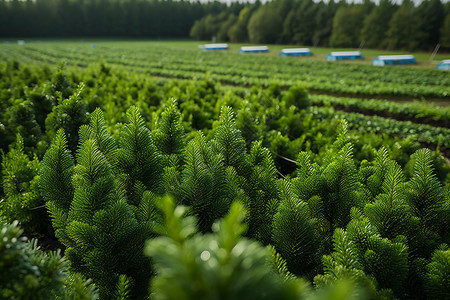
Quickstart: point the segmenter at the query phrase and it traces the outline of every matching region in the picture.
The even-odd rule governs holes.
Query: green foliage
[[[440,41],[440,35],[439,31],[442,27],[443,22],[445,17],[445,9],[443,3],[439,0],[430,0],[424,1],[416,8],[416,14],[419,21],[419,44],[422,49],[427,49],[432,50]]]
[[[177,107],[177,103],[174,99],[165,109],[161,116],[161,118],[158,122],[156,130],[153,133],[153,137],[156,145],[159,150],[165,155],[180,155],[185,147],[185,131],[181,123],[181,115]]]
[[[284,95],[282,99],[285,103],[287,107],[291,106],[291,105],[295,106],[298,110],[306,109],[307,108],[311,105],[311,101],[307,92],[305,88],[300,86],[292,86],[285,95]]]
[[[443,188],[437,179],[435,174],[433,174],[432,159],[431,151],[428,149],[421,149],[414,154],[413,158],[415,162],[414,167],[414,175],[405,188],[405,192],[408,203],[414,215],[419,218],[422,228],[435,231],[441,234],[445,234],[450,223],[450,217],[448,213],[448,205],[446,205],[448,198],[445,194]]]
[[[275,273],[287,280],[296,278],[295,275],[290,272],[289,271],[287,267],[287,263],[285,259],[277,252],[274,246],[269,245],[268,247],[270,251],[270,256],[268,260],[268,262],[272,267]]]
[[[368,203],[364,208],[365,215],[369,218],[371,224],[375,227],[382,237],[393,239],[399,236],[403,235],[410,238],[417,234],[418,228],[418,218],[413,215],[410,207],[407,202],[404,192],[405,184],[405,178],[399,165],[394,161],[390,159],[386,149],[381,147],[374,163],[375,172],[367,180],[367,186],[375,197],[372,203]]]
[[[256,2],[255,5],[244,7],[239,13],[238,19],[229,29],[227,33],[229,38],[231,42],[235,43],[240,42],[245,42],[249,40],[248,35],[248,31],[247,29],[248,23],[254,12],[258,8],[260,3]]]
[[[236,15],[232,14],[230,14],[224,22],[220,25],[219,30],[217,34],[217,40],[222,41],[229,41],[230,39],[228,35],[228,33],[231,27],[236,23],[237,19],[238,19]]]
[[[157,192],[160,188],[160,178],[162,171],[162,166],[161,155],[157,150],[149,129],[145,125],[145,123],[137,107],[131,107],[127,113],[129,123],[125,124],[121,131],[120,137],[118,142],[120,147],[117,151],[117,167],[122,183],[126,190],[128,198],[130,204],[137,206],[142,195],[139,191],[141,185],[146,190]]]
[[[195,219],[183,217],[185,210],[182,206],[175,208],[172,200],[166,197],[160,205],[164,213],[166,236],[157,238],[147,242],[145,252],[152,257],[158,275],[152,280],[152,298],[159,299],[190,299],[197,298],[202,299],[221,298],[238,299],[242,298],[249,299],[296,299],[306,288],[305,283],[294,281],[285,283],[277,277],[266,263],[268,250],[256,242],[240,237],[245,230],[245,226],[241,223],[244,217],[242,206],[237,203],[233,204],[227,216],[221,221],[215,224],[213,233],[202,235],[196,232]]]
[[[414,3],[409,0],[405,0],[399,8],[393,15],[389,23],[389,29],[386,33],[388,46],[389,48],[413,50],[417,49],[418,45],[417,37],[419,33],[419,24],[414,13]]]
[[[88,114],[86,104],[81,99],[81,95],[84,85],[80,85],[77,91],[67,99],[59,98],[57,105],[53,107],[52,112],[47,117],[45,122],[48,138],[53,139],[56,135],[57,131],[61,128],[65,131],[68,143],[68,146],[71,151],[75,151],[77,149],[78,141],[78,130],[81,125],[88,123]]]
[[[0,297],[4,299],[50,299],[54,298],[75,299],[97,299],[97,290],[90,280],[85,280],[78,274],[67,274],[67,261],[59,255],[59,251],[46,253],[38,248],[36,241],[27,242],[25,237],[22,236],[22,231],[18,226],[17,222],[10,224],[2,224],[0,232]]]
[[[38,175],[39,162],[36,157],[32,161],[24,152],[24,142],[20,134],[17,134],[16,144],[2,159],[2,172],[3,180],[2,184],[5,197],[0,202],[0,214],[5,217],[8,222],[19,221],[27,233],[48,234],[51,232],[48,214],[46,213],[44,205],[44,200],[40,194],[38,184],[40,179]]]
[[[440,38],[442,45],[448,49],[450,49],[450,12],[447,12],[447,14],[444,19],[443,24],[440,31]]]
[[[71,84],[67,76],[64,71],[65,65],[65,63],[59,63],[57,73],[53,74],[51,82],[52,82],[52,87],[55,91],[60,93],[61,97],[61,98],[65,99],[74,93],[73,92],[71,86]]]
[[[322,26],[316,27],[314,34],[313,39],[313,43],[321,46],[325,46],[329,45],[329,40],[332,33],[334,15],[339,5],[340,4],[333,1],[329,1],[327,6],[323,3],[318,5],[317,12],[315,18],[316,24],[320,24]]]
[[[242,200],[247,213],[246,218],[246,222],[248,226],[247,236],[255,238],[264,244],[270,243],[272,236],[272,226],[273,220],[280,198],[279,188],[277,186],[277,175],[275,166],[271,154],[267,149],[262,147],[261,143],[255,142],[252,146],[249,157],[252,172],[247,180],[244,184],[243,188],[245,195]]]
[[[117,285],[117,287],[114,295],[114,299],[121,300],[125,300],[130,299],[130,288],[131,284],[130,283],[130,279],[125,275],[120,275],[119,278]]]
[[[99,289],[101,298],[111,297],[120,274],[128,274],[138,283],[148,278],[149,266],[148,261],[142,257],[141,253],[143,245],[143,241],[148,235],[137,222],[130,208],[118,194],[115,181],[109,164],[97,147],[93,140],[87,140],[80,149],[78,155],[78,164],[75,168],[73,179],[75,191],[73,201],[69,212],[66,230],[67,234],[72,240],[65,253],[71,264],[71,268],[84,274],[93,279]],[[144,287],[139,286],[133,291],[138,295],[143,292]],[[140,275],[144,278],[135,278]]]
[[[5,117],[6,121],[8,134],[13,135],[19,134],[23,137],[23,141],[25,149],[29,153],[30,148],[36,146],[42,137],[42,132],[40,127],[36,120],[35,112],[33,103],[30,101],[19,99],[13,102],[8,108],[5,113]]]
[[[447,299],[450,295],[450,250],[438,250],[433,253],[431,261],[427,266],[427,273],[425,279],[426,283],[427,297],[435,299]]]
[[[246,145],[239,129],[237,129],[233,112],[230,107],[224,107],[221,112],[218,126],[215,133],[214,137],[216,152],[220,153],[223,157],[225,166],[231,166],[235,168],[239,175],[245,174],[248,170],[246,151]]]
[[[395,13],[396,8],[394,4],[389,0],[382,0],[371,12],[364,20],[364,25],[361,30],[361,39],[366,41],[365,45],[370,48],[380,48],[385,46],[385,39],[386,33],[389,28],[389,23],[393,14]]]
[[[50,147],[47,151],[42,161],[39,169],[40,179],[39,184],[40,192],[46,201],[46,205],[52,219],[52,223],[55,230],[55,235],[65,244],[70,240],[65,231],[69,211],[73,197],[74,191],[72,184],[72,178],[74,170],[74,161],[70,152],[67,148],[67,141],[63,129],[60,129]]]
[[[198,40],[209,40],[215,36],[216,36],[218,41],[228,41],[227,33],[227,29],[234,23],[236,17],[232,14],[228,14],[227,11],[223,11],[217,15],[208,15],[201,19],[195,21],[190,31],[190,36]]]
[[[333,29],[332,34],[330,38],[330,46],[335,47],[356,47],[360,44],[361,40],[360,35],[360,31],[363,25],[365,15],[365,11],[363,5],[355,6],[341,6],[336,12],[335,16],[333,20]]]
[[[276,43],[280,39],[279,34],[281,31],[282,26],[282,22],[281,18],[273,8],[268,5],[260,6],[252,15],[247,26],[249,41],[253,43]]]
[[[152,60],[160,58],[166,45],[147,49],[134,48],[137,56],[119,56],[116,50],[108,52],[108,65],[89,67],[84,71],[72,66],[66,82],[87,82],[79,101],[90,113],[90,124],[70,129],[78,140],[77,152],[68,151],[68,139],[62,128],[54,132],[53,143],[39,166],[36,158],[33,162],[24,154],[39,153],[47,146],[32,146],[22,151],[12,150],[2,157],[11,166],[15,156],[20,167],[2,178],[8,184],[19,177],[31,182],[20,182],[12,193],[27,195],[26,188],[43,195],[58,237],[67,249],[66,254],[71,269],[93,279],[103,298],[143,298],[148,296],[148,285],[154,273],[150,260],[142,256],[145,240],[154,238],[159,234],[172,236],[183,243],[178,252],[161,254],[170,256],[171,267],[163,270],[169,273],[186,261],[202,265],[201,253],[215,250],[208,243],[218,235],[214,224],[229,212],[233,200],[246,208],[241,219],[246,227],[245,238],[238,237],[234,250],[241,240],[270,246],[270,253],[263,256],[268,269],[281,289],[298,288],[308,292],[299,298],[340,297],[427,297],[431,285],[436,293],[442,292],[438,284],[429,284],[428,277],[439,272],[427,268],[439,246],[448,241],[449,187],[442,186],[446,176],[446,162],[440,155],[422,150],[410,157],[420,146],[419,141],[438,141],[444,154],[448,129],[334,110],[330,107],[350,103],[345,109],[361,108],[397,114],[392,117],[415,115],[415,121],[427,119],[446,120],[446,110],[435,108],[421,112],[421,105],[366,104],[359,106],[347,98],[306,96],[304,86],[334,92],[417,95],[425,92],[445,94],[447,79],[438,72],[413,72],[407,69],[369,71],[364,65],[323,68],[321,63],[308,60],[282,60],[269,56],[253,58],[222,53],[179,51],[174,49],[163,64]],[[48,88],[51,72],[38,68],[0,64],[0,89],[0,107],[6,109],[16,99],[47,95],[50,103],[61,93]],[[188,206],[186,215],[193,217],[169,233],[162,225],[166,217],[156,206],[165,193],[172,194],[176,203]],[[241,272],[251,276],[242,281],[256,287],[261,282],[244,268],[235,270],[227,265],[208,270],[207,274],[223,284],[217,272]],[[311,279],[320,272],[322,254],[329,258],[323,258],[324,283],[317,277],[318,292],[312,292],[294,278],[296,274]],[[81,64],[96,59],[98,53],[75,47],[79,52],[66,52]],[[197,76],[199,81],[150,78],[154,75],[187,78]],[[22,52],[47,57],[37,44]],[[333,233],[346,228],[341,242],[335,243]],[[289,13],[289,2],[275,7],[277,12]],[[351,264],[337,258],[339,252],[356,260]],[[248,261],[259,261],[262,256],[242,257],[242,266]],[[70,274],[71,280],[83,287],[83,278]],[[16,216],[29,212],[26,207],[17,207]],[[61,55],[60,47],[55,47],[48,55]],[[270,81],[270,74],[280,74],[278,82]],[[33,108],[39,127],[46,116],[38,116]],[[181,273],[198,279],[186,267]],[[317,105],[300,111],[301,106],[309,106],[310,99]],[[294,85],[301,76],[307,78],[300,86]],[[138,68],[144,70],[128,74],[127,68]],[[338,121],[343,116],[349,119],[349,126]],[[179,61],[172,64],[170,60],[175,52]],[[22,80],[33,87],[19,87]],[[410,136],[404,141],[393,135]],[[173,96],[180,104],[180,111],[173,101]],[[6,116],[0,110],[2,125]],[[220,57],[221,63],[217,66],[214,60]],[[137,105],[124,113],[130,104]],[[0,221],[6,213],[0,210]],[[194,248],[205,242],[205,248]],[[41,100],[32,98],[33,105]]]
[[[350,29],[349,35],[359,37],[362,27],[361,40],[367,39],[367,46],[378,48],[386,46],[386,40],[380,29],[387,31],[392,15],[399,8],[382,1],[378,4],[368,1],[353,3],[342,3],[338,1],[323,2],[280,0],[261,3],[261,1],[229,4],[209,2],[194,3],[188,2],[167,2],[160,0],[142,3],[128,0],[120,3],[104,3],[100,9],[97,3],[68,1],[45,3],[0,2],[0,17],[1,21],[0,37],[5,38],[27,37],[74,38],[81,36],[101,36],[109,38],[121,37],[145,39],[185,39],[190,38],[206,41],[216,37],[218,41],[230,40],[234,43],[243,43],[254,42],[249,36],[250,20],[259,15],[260,7],[267,11],[258,23],[261,35],[272,34],[275,38],[271,42],[282,42],[286,44],[330,46],[330,36],[337,31],[345,34],[344,29]],[[426,49],[433,47],[439,42],[443,43],[446,36],[442,22],[446,11],[444,5],[446,1],[427,1],[415,7],[412,15],[420,31],[417,37],[420,47]],[[64,98],[72,93],[65,82],[70,81],[61,74],[64,65],[60,64],[60,69],[54,76],[52,83],[57,90],[65,93]],[[333,20],[341,18],[342,13],[335,14],[341,8],[354,9],[361,14],[359,22],[354,22],[356,15],[351,13],[345,14],[349,22],[345,24],[345,18],[338,22],[340,26],[333,26]],[[42,22],[25,18],[39,11]],[[94,52],[101,52],[95,43],[92,48],[85,47],[91,56]],[[29,59],[33,59],[40,53],[33,45]],[[51,56],[44,60],[53,63],[61,56]],[[77,56],[78,51],[68,51],[70,55]],[[11,68],[24,67],[16,62]],[[369,14],[373,6],[377,13]],[[374,35],[373,39],[367,35],[370,31]],[[350,25],[360,25],[353,29]]]
[[[230,196],[226,189],[225,182],[223,157],[214,153],[202,134],[198,134],[187,146],[185,150],[184,160],[186,164],[181,176],[181,193],[180,198],[182,204],[191,206],[194,212],[198,217],[200,231],[205,232],[210,231],[212,225],[215,220],[223,216],[227,211],[231,202]]]
[[[296,8],[291,10],[286,17],[283,23],[283,39],[295,44],[305,45],[309,45],[313,44],[313,38],[316,27],[316,22],[315,18],[317,7],[312,1],[303,1]]]
[[[116,163],[116,151],[118,147],[116,142],[114,138],[107,131],[103,113],[101,109],[97,108],[90,116],[90,125],[81,125],[79,133],[79,143],[83,144],[86,140],[91,139],[95,140],[97,145],[99,149],[102,153],[107,158],[110,163]]]
[[[329,255],[324,256],[323,259],[324,270],[325,274],[321,275],[317,275],[314,279],[314,283],[317,287],[321,288],[335,284],[342,280],[347,280],[351,282],[357,287],[366,289],[370,293],[375,293],[376,287],[376,283],[373,278],[366,275],[363,271],[353,244],[345,231],[337,228],[333,235],[333,241],[334,251]]]
[[[287,181],[284,181],[282,189],[284,194],[273,221],[273,242],[276,249],[286,261],[289,271],[299,276],[303,276],[312,277],[316,272],[315,268],[317,267],[319,259],[318,251],[320,247],[320,242],[318,239],[316,219],[312,218],[307,204],[301,201],[291,192],[291,188]]]
[[[67,248],[66,253],[71,269],[78,271],[93,279],[99,289],[101,298],[109,298],[116,292],[125,297],[127,293],[135,297],[146,293],[146,284],[151,272],[149,262],[142,254],[144,240],[151,235],[148,221],[152,218],[150,201],[152,197],[145,196],[140,206],[139,218],[142,223],[138,222],[132,209],[125,201],[124,195],[115,178],[112,168],[104,153],[114,160],[116,149],[116,142],[106,131],[101,111],[95,111],[90,126],[81,128],[81,145],[77,155],[77,164],[75,168],[70,153],[67,149],[64,132],[60,130],[44,158],[40,172],[42,175],[41,190],[47,201],[57,235]],[[129,140],[144,135],[143,140],[148,142],[148,130],[144,126],[136,110],[130,110],[130,119],[133,114],[135,118],[130,120],[129,129],[122,137]],[[121,275],[128,276],[129,281],[119,280]],[[54,180],[59,175],[61,180]]]
[[[363,191],[359,182],[359,176],[356,167],[352,158],[352,145],[348,141],[347,126],[344,121],[340,126],[338,137],[327,154],[323,159],[323,165],[321,166],[312,163],[309,155],[303,152],[299,154],[298,163],[298,175],[292,182],[294,192],[299,199],[307,203],[310,208],[312,217],[317,219],[320,230],[320,239],[325,242],[325,249],[331,248],[331,238],[336,228],[344,228],[350,220],[350,209],[355,206],[360,207],[364,205],[366,200]]]
[[[259,120],[255,117],[254,113],[245,105],[242,109],[237,112],[236,123],[237,128],[241,131],[241,134],[244,139],[246,143],[246,147],[249,149],[253,141],[257,141],[263,139],[263,133],[261,128],[261,124],[259,124]]]
[[[404,242],[404,238],[398,238],[396,242],[381,237],[374,227],[370,223],[368,219],[353,213],[357,216],[347,225],[347,233],[350,239],[355,244],[355,251],[365,273],[373,276],[376,280],[380,288],[391,289],[397,296],[401,294],[408,274],[408,248]]]

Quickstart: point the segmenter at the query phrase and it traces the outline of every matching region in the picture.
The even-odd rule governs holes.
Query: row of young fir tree
[[[400,166],[381,147],[375,160],[355,165],[345,122],[341,123],[337,140],[330,147],[321,163],[314,163],[309,154],[300,152],[297,160],[298,168],[296,176],[279,180],[270,152],[255,141],[249,149],[236,126],[232,109],[224,107],[211,139],[206,139],[201,132],[195,133],[187,141],[176,104],[169,101],[154,131],[149,131],[136,106],[127,111],[128,123],[121,125],[120,134],[116,139],[108,132],[102,111],[98,109],[90,115],[90,124],[80,126],[77,151],[68,149],[68,137],[61,128],[38,166],[34,191],[43,197],[57,238],[63,243],[71,272],[93,280],[101,299],[143,298],[149,296],[161,299],[232,297],[299,299],[307,299],[340,290],[346,297],[371,298],[415,297],[448,298],[450,266],[449,233],[449,186],[442,187],[433,172],[431,151],[424,149],[413,154],[414,175],[407,181]],[[12,163],[23,154],[23,143],[18,135],[17,147],[4,158],[4,164]],[[81,281],[78,286],[92,293],[92,284]],[[315,289],[308,288],[308,281],[314,284]],[[58,293],[44,288],[41,292]],[[5,292],[17,287],[11,284]],[[173,201],[163,196],[170,195]]]

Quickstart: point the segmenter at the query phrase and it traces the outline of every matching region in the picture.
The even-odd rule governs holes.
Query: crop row
[[[213,78],[229,84],[246,85],[253,85],[257,83],[267,86],[270,82],[278,81],[280,85],[287,87],[294,85],[301,81],[308,88],[316,91],[360,95],[403,97],[431,97],[446,98],[450,97],[450,80],[445,72],[407,68],[396,69],[392,68],[379,69],[367,66],[324,62],[253,55],[253,56],[230,53],[206,53],[191,49],[182,50],[165,46],[149,44],[149,48],[125,48],[100,46],[94,49],[85,46],[76,45],[71,48],[62,44],[53,45],[49,44],[35,44],[23,48],[21,55],[29,55],[34,52],[33,57],[42,56],[44,61],[50,57],[57,61],[66,60],[75,64],[88,64],[101,59],[108,63],[132,69],[141,69],[156,75],[174,76],[178,78],[197,77],[207,73]]]
[[[362,132],[368,132],[376,134],[386,133],[386,134],[404,137],[414,135],[419,142],[431,144],[441,144],[448,148],[450,145],[450,129],[432,126],[424,124],[416,124],[409,121],[399,121],[394,119],[375,116],[370,116],[357,113],[350,113],[343,111],[338,111],[321,107],[316,107],[315,110],[319,118],[330,118],[330,117],[347,120],[352,127]]]
[[[368,115],[376,115],[401,120],[408,120],[417,123],[423,123],[440,127],[450,128],[450,107],[433,106],[426,103],[417,101],[401,103],[384,100],[372,99],[362,99],[343,97],[336,97],[324,95],[312,95],[311,97],[313,105],[331,105],[337,110],[344,110],[350,112],[356,112]]]
[[[431,144],[437,144],[441,135],[444,141],[443,146],[449,147],[445,142],[449,140],[447,130],[439,127],[445,127],[449,119],[449,110],[435,107],[419,103],[405,104],[401,104],[387,101],[371,100],[365,100],[333,97],[320,95],[311,96],[313,105],[321,105],[329,103],[338,109],[342,107],[348,109],[373,114],[389,116],[399,119],[413,119],[419,123],[424,121],[438,126],[436,128],[414,124],[407,122],[401,122],[394,126],[390,122],[397,122],[388,118],[380,118],[375,116],[367,120],[360,114],[345,113],[341,112],[340,116],[350,120],[352,124],[359,126],[360,130],[367,128],[368,124],[372,124],[369,128],[378,132],[382,130],[389,134],[399,135],[404,137],[406,133],[418,135],[420,141]],[[210,79],[222,82],[229,83],[231,76],[207,74],[192,72],[172,70],[163,68],[154,68],[145,70],[145,64],[129,66],[155,76],[183,78],[184,79],[196,78],[200,80]],[[275,84],[271,80],[263,81],[257,78],[247,78],[255,85],[271,86]],[[34,56],[41,57],[46,57],[33,51],[22,51],[31,56],[32,60]],[[112,62],[113,65],[125,67],[117,62]],[[57,56],[55,60],[61,59],[64,56]],[[281,83],[276,83],[277,86],[283,87]],[[238,80],[243,78],[236,76],[234,78]],[[73,58],[72,62],[78,61]],[[96,58],[90,58],[91,61]]]
[[[294,86],[285,91],[277,84],[247,89],[226,87],[208,78],[200,80],[168,80],[125,71],[102,64],[81,68],[57,68],[9,61],[0,65],[0,144],[5,154],[1,156],[2,178],[0,221],[14,224],[0,229],[0,264],[13,266],[6,288],[0,288],[0,298],[7,298],[22,286],[25,294],[32,289],[36,295],[60,295],[67,288],[66,295],[99,294],[100,299],[114,299],[124,295],[139,299],[147,298],[150,288],[152,296],[164,298],[175,291],[174,299],[205,295],[252,299],[305,299],[343,293],[340,282],[348,280],[345,296],[358,292],[370,298],[405,298],[412,293],[422,298],[445,299],[450,252],[446,246],[450,221],[448,212],[449,170],[442,156],[427,149],[418,150],[417,135],[429,140],[438,134],[447,142],[449,130],[386,119],[336,112],[330,106],[310,107],[311,100],[303,86]],[[18,219],[27,234],[44,237],[66,248],[64,258],[71,264],[68,271],[58,253],[50,257],[23,242],[14,221]],[[79,272],[88,282],[75,277],[71,285],[67,272]],[[351,131],[342,117],[349,120]]]
[[[279,171],[285,175],[291,173],[295,165],[284,158],[295,160],[299,151],[322,152],[335,137],[334,128],[341,117],[347,119],[353,129],[354,143],[358,153],[355,157],[360,160],[372,157],[377,148],[382,145],[390,149],[402,138],[414,137],[402,151],[410,154],[421,146],[416,141],[435,146],[440,143],[442,152],[447,155],[446,149],[449,141],[449,129],[393,120],[389,118],[373,117],[350,113],[339,112],[327,107],[312,107],[306,110],[298,110],[307,107],[310,100],[314,106],[318,96],[306,97],[302,85],[285,91],[278,84],[272,84],[266,89],[255,87],[249,88],[224,86],[209,78],[177,80],[165,78],[153,78],[141,73],[131,74],[126,71],[100,64],[91,66],[85,70],[75,67],[67,67],[68,75],[63,82],[71,82],[72,88],[63,93],[67,98],[77,85],[84,81],[86,87],[82,92],[89,112],[97,106],[101,107],[112,122],[124,122],[123,112],[127,105],[133,104],[142,108],[144,116],[151,120],[152,116],[167,99],[176,98],[182,109],[183,121],[187,131],[202,129],[206,134],[214,128],[211,120],[218,117],[219,107],[226,105],[231,106],[237,114],[239,127],[249,144],[254,140],[262,140],[264,146],[269,148],[273,154]],[[0,95],[5,113],[2,122],[6,127],[3,148],[14,139],[16,124],[20,119],[24,109],[30,109],[34,106],[41,107],[38,111],[47,111],[52,108],[42,106],[49,101],[40,99],[54,98],[51,86],[60,85],[57,72],[52,80],[50,70],[31,64],[23,66],[19,64],[15,71],[4,69],[2,76],[5,87]],[[26,120],[22,120],[32,128],[25,130],[24,126],[17,129],[32,132],[36,126]],[[45,116],[38,116],[41,130],[45,129]],[[396,157],[403,166],[407,161],[401,155]],[[32,143],[29,138],[25,138],[26,145]],[[11,69],[13,64],[9,61],[7,68]],[[33,140],[40,138],[33,132]],[[296,90],[301,92],[296,96]],[[364,148],[366,152],[360,152]]]

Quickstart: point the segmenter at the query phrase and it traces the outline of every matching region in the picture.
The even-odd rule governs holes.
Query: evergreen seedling
[[[255,241],[248,240],[239,236],[245,231],[245,227],[242,223],[244,216],[241,205],[235,202],[231,207],[229,213],[224,219],[214,225],[214,233],[203,235],[197,233],[194,219],[183,217],[185,210],[181,207],[175,208],[172,200],[166,198],[161,204],[161,208],[164,212],[166,235],[147,242],[145,253],[151,256],[155,263],[157,275],[152,282],[152,298],[157,299],[212,299],[216,298],[229,299],[297,299],[306,289],[305,283],[297,281],[291,282],[285,282],[274,273],[266,262],[268,255],[268,250]]]
[[[159,192],[161,187],[162,163],[160,154],[155,146],[149,129],[145,126],[145,122],[141,115],[136,107],[131,107],[127,112],[128,122],[122,129],[119,140],[119,148],[117,151],[117,172],[120,173],[120,180],[125,188],[129,203],[133,205],[138,206],[141,198],[143,190],[149,190],[155,192]]]
[[[4,216],[8,222],[12,222],[17,219],[22,225],[27,234],[51,234],[49,218],[44,206],[45,202],[39,191],[38,183],[40,179],[38,175],[39,162],[36,156],[32,161],[24,152],[24,143],[22,137],[18,133],[15,147],[11,148],[9,152],[2,157],[2,184],[5,197],[0,202],[0,215]]]
[[[46,201],[46,205],[50,214],[55,231],[55,235],[66,245],[70,245],[70,239],[67,235],[66,230],[68,215],[73,200],[74,190],[72,183],[72,178],[74,171],[74,160],[70,152],[67,148],[67,143],[64,131],[60,129],[50,147],[47,151],[44,157],[39,170],[40,178],[39,185],[41,194]]]
[[[317,225],[316,220],[312,218],[307,204],[299,199],[292,193],[289,183],[286,181],[282,183],[283,196],[274,218],[273,231],[273,242],[275,247],[286,261],[289,271],[299,276],[303,276],[312,277],[315,273],[319,257],[317,254],[320,249],[320,244],[317,234]]]

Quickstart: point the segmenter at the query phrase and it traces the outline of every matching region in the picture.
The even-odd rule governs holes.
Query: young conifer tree
[[[82,127],[80,131],[81,146],[77,156],[77,164],[75,168],[71,155],[66,146],[64,132],[61,130],[44,158],[41,170],[42,178],[41,189],[48,202],[48,206],[53,218],[53,223],[58,236],[67,248],[66,255],[70,262],[72,270],[78,271],[93,279],[99,289],[101,298],[110,298],[116,292],[124,293],[129,290],[133,297],[139,297],[146,294],[151,270],[148,259],[143,256],[142,252],[145,239],[151,236],[149,219],[153,217],[151,213],[151,205],[143,205],[151,201],[151,197],[143,197],[143,202],[139,201],[139,208],[147,208],[138,213],[127,203],[125,189],[118,185],[116,178],[121,175],[118,168],[114,171],[106,156],[116,162],[117,145],[106,131],[102,113],[98,111],[93,114],[90,126]],[[127,131],[131,140],[136,137],[133,131]],[[121,275],[126,276],[126,280],[120,281]],[[61,180],[55,180],[59,175]]]
[[[46,205],[51,217],[55,235],[64,245],[69,246],[73,243],[66,232],[67,220],[74,193],[74,189],[72,183],[72,178],[74,170],[74,160],[71,153],[67,148],[67,140],[63,129],[59,129],[57,134],[50,147],[47,151],[41,163],[39,172],[40,176],[40,181],[39,183],[40,191],[46,202]]]
[[[37,239],[30,242],[22,235],[23,232],[15,221],[11,224],[3,224],[0,220],[0,299],[81,299],[89,300],[98,298],[98,292],[91,280],[85,280],[80,274],[74,273],[68,273],[67,262],[60,254],[59,251],[51,252],[44,252],[37,245]]]
[[[39,177],[38,173],[39,167],[39,162],[36,155],[32,161],[24,151],[24,142],[20,134],[18,134],[15,146],[11,148],[9,152],[3,156],[2,163],[2,184],[5,197],[0,202],[0,210],[2,215],[5,216],[8,222],[12,222],[17,219],[22,225],[27,234],[38,234],[51,235],[51,228],[50,219],[44,207],[45,200],[41,195],[39,191]]]
[[[247,213],[246,221],[248,225],[248,229],[247,236],[257,239],[265,245],[271,243],[272,237],[272,229],[273,219],[280,201],[280,189],[277,183],[277,173],[273,159],[269,150],[263,147],[261,142],[254,142],[251,148],[248,157],[250,167],[249,172],[249,177],[243,181],[242,186],[246,196],[244,203]]]
[[[161,190],[161,178],[163,167],[162,158],[154,143],[150,130],[145,126],[145,122],[138,110],[138,108],[133,106],[127,111],[128,123],[124,125],[119,138],[119,148],[116,154],[117,162],[116,167],[121,183],[125,188],[126,193],[129,203],[137,207],[144,191],[148,190],[158,194]]]
[[[103,112],[99,107],[90,115],[90,120],[89,125],[84,125],[80,126],[79,135],[79,143],[83,145],[86,140],[91,139],[95,140],[98,148],[106,158],[110,164],[114,165],[117,159],[116,158],[118,146],[116,140],[111,136],[107,130]]]
[[[243,206],[237,202],[233,203],[227,215],[213,226],[213,233],[203,234],[198,233],[195,218],[186,216],[186,207],[175,207],[173,200],[166,198],[159,205],[163,213],[165,235],[147,242],[145,252],[150,255],[155,263],[157,275],[153,280],[151,287],[153,299],[212,299],[216,298],[235,299],[296,299],[307,294],[307,285],[303,281],[292,279],[286,281],[276,275],[267,263],[269,251],[257,242],[240,236],[245,232]]]
[[[444,193],[444,189],[433,172],[432,161],[432,155],[430,149],[422,149],[415,152],[411,158],[415,160],[414,171],[414,175],[405,187],[405,196],[408,203],[414,216],[419,218],[419,223],[424,234],[428,236],[428,240],[435,239],[435,244],[434,246],[428,242],[418,247],[418,251],[422,253],[427,259],[441,242],[447,242],[449,236],[448,229],[450,225],[450,218],[448,201],[450,197]],[[443,240],[444,236],[447,239]]]
[[[433,253],[431,261],[426,268],[427,272],[425,276],[425,283],[426,295],[431,299],[448,299],[450,296],[450,250],[448,250],[448,246],[446,246],[441,249],[437,250]]]
[[[318,238],[316,219],[312,219],[308,204],[302,201],[294,194],[288,181],[280,182],[282,193],[282,199],[275,215],[273,225],[273,242],[275,247],[286,261],[288,270],[293,273],[299,276],[304,276],[312,278],[316,274],[320,259],[320,242]]]
[[[230,107],[223,107],[220,114],[218,126],[216,129],[214,136],[214,143],[215,151],[221,154],[223,158],[225,166],[230,166],[234,167],[238,175],[246,177],[248,176],[249,168],[246,150],[246,143],[236,125],[234,113]]]
[[[408,249],[406,238],[402,235],[392,241],[386,238],[382,238],[377,230],[361,212],[354,208],[352,211],[352,220],[347,227],[347,235],[352,242],[359,261],[365,273],[375,278],[380,289],[391,289],[397,297],[401,296],[409,270]]]
[[[333,246],[334,250],[331,254],[323,256],[324,275],[320,274],[314,277],[314,284],[318,289],[340,284],[348,280],[357,288],[362,289],[365,293],[369,294],[369,298],[377,298],[377,287],[376,280],[372,277],[367,275],[363,270],[356,251],[352,242],[345,231],[339,228],[334,231],[333,238]],[[393,296],[392,293],[385,292],[385,296]]]
[[[153,133],[155,144],[161,153],[166,156],[166,160],[176,162],[175,166],[178,166],[181,155],[185,146],[185,131],[182,125],[181,119],[181,115],[177,107],[177,103],[174,99],[167,106],[161,116],[156,129]]]
[[[323,241],[324,249],[327,253],[331,250],[332,244],[332,236],[336,228],[345,228],[350,219],[350,209],[355,206],[358,207],[363,207],[367,200],[361,184],[359,174],[354,163],[352,151],[352,145],[349,141],[347,130],[347,124],[343,121],[339,129],[338,137],[325,156],[321,165],[312,162],[308,153],[300,153],[298,160],[298,176],[292,180],[293,190],[299,199],[308,203],[312,216],[317,219],[320,239]]]
[[[223,216],[228,210],[231,201],[229,198],[225,185],[225,169],[222,156],[213,152],[209,143],[207,143],[203,134],[199,133],[194,139],[189,142],[185,150],[184,158],[185,164],[184,169],[181,175],[181,183],[180,187],[181,193],[181,203],[190,206],[194,214],[197,215],[199,222],[199,227],[202,232],[206,232],[210,231],[212,225],[215,220]]]
[[[17,136],[18,133],[22,136],[24,147],[25,153],[31,153],[40,141],[42,138],[42,131],[39,125],[36,121],[36,117],[35,112],[34,105],[31,101],[27,100],[18,99],[12,102],[10,106],[6,111],[4,116],[6,128],[5,133],[12,137]]]
[[[382,147],[378,152],[374,165],[376,170],[373,175],[368,178],[367,185],[375,197],[372,203],[368,203],[364,208],[365,215],[369,218],[371,224],[376,227],[382,237],[392,239],[402,235],[410,238],[418,232],[418,218],[413,215],[404,195],[405,179],[401,167],[394,161],[390,159],[386,149]]]
[[[134,290],[135,296],[142,295],[145,289],[141,282],[148,280],[150,266],[148,261],[142,256],[143,242],[147,236],[135,218],[131,209],[118,192],[115,180],[110,166],[104,155],[100,152],[94,140],[88,139],[81,147],[77,156],[78,163],[75,169],[73,180],[75,189],[66,229],[67,234],[75,243],[66,250],[66,255],[70,262],[73,269],[84,274],[88,277],[93,279],[99,289],[101,298],[111,298],[121,274],[132,278],[137,288]]]
[[[60,95],[57,105],[53,107],[52,111],[45,120],[46,132],[50,140],[53,140],[57,132],[60,128],[64,129],[66,136],[68,147],[71,151],[76,151],[78,144],[78,134],[80,126],[88,123],[89,120],[86,103],[81,100],[81,95],[84,85],[80,85],[75,93],[73,93],[70,97],[66,98]]]

